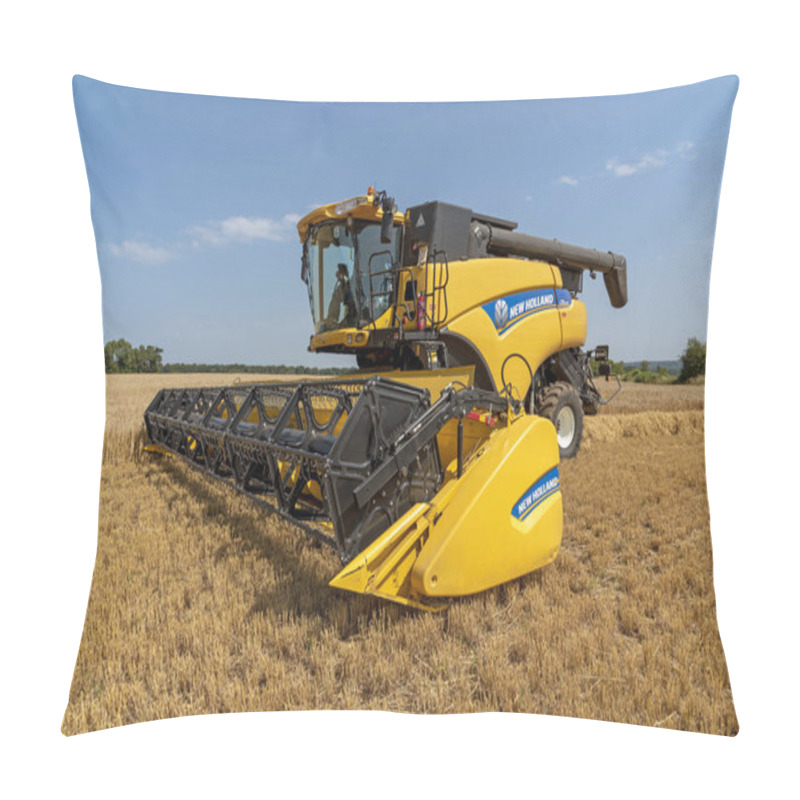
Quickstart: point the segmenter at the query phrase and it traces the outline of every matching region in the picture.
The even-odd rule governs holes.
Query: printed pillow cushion
[[[249,710],[372,709],[421,713],[511,711],[581,717],[728,735],[739,731],[716,616],[704,465],[703,382],[710,265],[727,138],[738,81],[734,76],[643,94],[575,99],[452,103],[300,103],[177,94],[115,86],[76,75],[74,97],[88,179],[102,285],[107,387],[98,549],[86,621],[62,731],[68,735],[158,718]],[[439,438],[423,440],[417,424],[455,373],[492,395],[467,401],[459,383],[438,420]],[[363,376],[410,367],[412,399],[385,381],[336,380],[361,366]],[[467,587],[461,597],[431,598],[434,561],[445,585]],[[383,534],[394,525],[406,538],[406,550]],[[365,471],[353,473],[357,448]]]

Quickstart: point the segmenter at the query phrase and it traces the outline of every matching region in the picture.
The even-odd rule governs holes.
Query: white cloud
[[[616,158],[608,160],[606,164],[606,169],[611,172],[616,177],[626,177],[650,169],[662,167],[666,164],[669,155],[668,151],[662,150],[658,150],[651,153],[647,153],[634,162],[623,162]]]
[[[194,239],[193,243],[197,245],[202,242],[216,245],[220,245],[232,242],[246,242],[260,239],[274,241],[281,241],[287,239],[294,231],[300,216],[295,214],[287,214],[279,219],[237,216],[191,228],[187,231]]]
[[[107,247],[113,255],[133,261],[144,263],[159,264],[171,259],[174,255],[172,251],[164,247],[154,246],[142,241],[130,240],[125,240],[120,244],[111,244]]]
[[[557,184],[575,186],[578,184],[578,179],[568,175],[562,175],[554,182]]]
[[[168,247],[152,245],[144,241],[128,239],[119,244],[113,243],[107,245],[108,251],[115,256],[139,263],[159,264],[174,258],[190,247],[197,249],[205,245],[219,246],[236,242],[249,242],[257,240],[278,241],[285,240],[295,233],[300,216],[296,214],[286,214],[278,219],[237,216],[192,227],[182,232],[180,239]]]
[[[642,155],[637,161],[622,161],[617,158],[609,159],[606,163],[606,170],[610,172],[616,177],[627,177],[645,171],[666,166],[673,156],[677,156],[682,159],[693,159],[696,154],[694,150],[695,144],[691,141],[680,141],[672,151],[661,149]]]

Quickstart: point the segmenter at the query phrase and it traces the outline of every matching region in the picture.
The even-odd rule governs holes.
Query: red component
[[[421,292],[417,299],[417,330],[424,330],[425,326],[425,312],[426,308],[425,297]]]
[[[496,424],[496,420],[493,416],[489,415],[482,415],[476,412],[470,412],[466,414],[466,418],[474,420],[479,422],[483,422],[489,426],[493,428]]]

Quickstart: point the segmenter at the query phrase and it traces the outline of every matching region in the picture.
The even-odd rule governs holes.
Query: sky
[[[77,117],[91,193],[91,210],[102,282],[104,338],[163,347],[163,362],[330,365],[348,367],[354,359],[307,352],[312,323],[306,288],[300,279],[301,246],[295,223],[314,207],[365,193],[369,185],[386,190],[400,209],[435,199],[518,222],[518,231],[626,256],[629,302],[623,310],[611,308],[602,279],[583,279],[589,322],[588,345],[609,344],[614,361],[678,359],[690,336],[705,341],[709,278],[718,200],[732,105],[739,82],[731,77],[642,94],[592,98],[461,103],[299,103],[170,93],[119,87],[76,75],[73,85]]]

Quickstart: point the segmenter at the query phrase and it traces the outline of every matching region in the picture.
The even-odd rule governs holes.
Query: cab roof
[[[369,187],[367,194],[356,196],[346,200],[327,204],[315,209],[303,217],[297,224],[298,233],[301,242],[305,241],[309,227],[328,220],[344,219],[351,217],[358,219],[379,222],[383,219],[383,212],[379,205],[375,205],[375,193],[373,187]],[[394,218],[395,223],[401,223],[405,220],[404,214],[395,211]]]

